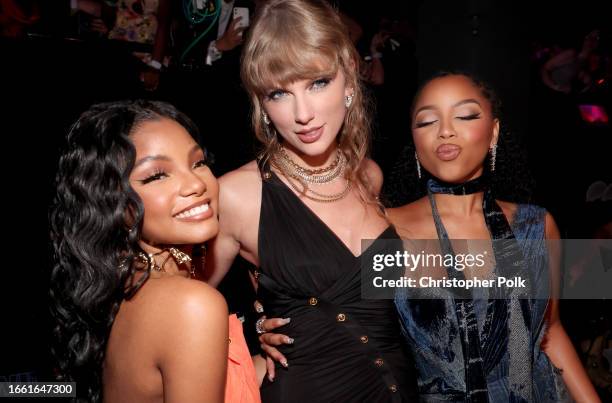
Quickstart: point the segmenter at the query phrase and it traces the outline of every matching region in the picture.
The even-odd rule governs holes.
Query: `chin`
[[[462,176],[443,174],[439,174],[441,175],[434,175],[436,178],[444,182],[454,184],[458,184],[463,183],[467,181],[467,177],[466,176]]]
[[[176,229],[173,233],[166,234],[166,236],[161,239],[156,243],[170,245],[195,245],[203,243],[213,238],[218,234],[219,228],[218,220],[214,222],[194,223],[196,226],[189,228]]]
[[[191,236],[189,238],[190,242],[186,242],[185,244],[198,244],[203,243],[212,239],[217,236],[219,230],[219,226],[217,221],[213,224],[207,225],[202,225],[203,228],[196,233],[190,234]]]
[[[466,170],[464,166],[455,165],[457,166],[447,166],[440,170],[431,170],[433,171],[428,170],[434,177],[444,182],[455,184],[463,183],[481,176],[483,174],[481,166],[472,170]]]
[[[318,144],[314,143],[306,147],[303,147],[301,151],[302,153],[311,157],[314,157],[325,154],[326,151],[330,149],[331,143],[323,144],[324,143]]]

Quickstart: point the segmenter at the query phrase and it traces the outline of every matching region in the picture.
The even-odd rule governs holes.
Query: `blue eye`
[[[323,78],[316,80],[313,82],[311,87],[316,90],[321,89],[325,87],[329,84],[331,80],[328,78]]]
[[[280,98],[285,95],[285,91],[281,90],[272,90],[267,96],[268,99],[271,100],[276,100]]]

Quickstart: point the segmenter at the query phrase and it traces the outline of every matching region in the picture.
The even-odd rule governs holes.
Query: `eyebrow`
[[[453,105],[453,107],[457,107],[462,105],[470,103],[474,103],[478,105],[478,106],[482,106],[481,105],[476,99],[470,98],[471,99],[467,99],[460,101]]]
[[[480,103],[475,99],[471,98],[463,100],[462,100],[458,102],[451,106],[454,108],[465,104],[474,103],[481,107],[482,107]],[[433,110],[437,109],[435,106],[431,105],[426,105],[416,110],[415,115],[424,110]]]
[[[148,156],[141,159],[137,161],[136,162],[134,166],[135,167],[139,166],[147,162],[152,161],[170,161],[170,158],[164,155],[151,155],[153,156]],[[188,154],[190,155],[195,153],[200,150],[203,151],[203,150],[197,143],[189,152]]]
[[[136,162],[134,166],[135,167],[139,166],[147,162],[152,161],[159,161],[157,160],[166,161],[170,161],[170,160],[167,156],[161,155],[151,155],[153,156],[148,156],[141,159],[137,161]]]

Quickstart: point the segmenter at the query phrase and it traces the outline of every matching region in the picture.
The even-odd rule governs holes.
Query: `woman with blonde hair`
[[[209,253],[206,277],[212,286],[219,283],[238,254],[257,266],[258,296],[269,316],[278,317],[286,345],[278,347],[285,356],[278,368],[272,367],[261,389],[262,401],[408,401],[413,392],[414,377],[400,343],[400,330],[392,301],[361,299],[360,261],[384,250],[383,241],[361,250],[362,239],[381,239],[398,237],[379,210],[376,198],[382,184],[382,174],[377,165],[366,157],[369,132],[369,123],[365,100],[358,78],[358,56],[336,11],[323,1],[291,0],[271,0],[261,7],[245,41],[241,77],[253,103],[253,127],[263,146],[260,158],[220,178],[220,232]],[[261,333],[272,329],[272,324],[259,321],[257,331]]]

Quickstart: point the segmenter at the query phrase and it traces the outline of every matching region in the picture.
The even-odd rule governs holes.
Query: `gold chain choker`
[[[346,158],[340,150],[336,150],[336,159],[327,167],[316,169],[311,169],[303,167],[293,161],[281,145],[271,159],[272,165],[277,168],[280,172],[287,180],[289,184],[294,190],[310,200],[327,203],[340,200],[346,196],[351,190],[351,183],[347,178],[345,188],[340,192],[331,194],[327,194],[315,191],[309,188],[309,184],[322,184],[329,183],[340,177],[344,176],[346,165]],[[297,185],[301,185],[302,189]]]

